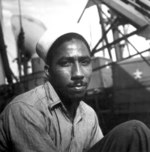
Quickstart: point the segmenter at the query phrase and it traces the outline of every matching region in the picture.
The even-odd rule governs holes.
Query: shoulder
[[[1,114],[0,117],[0,121],[3,125],[8,130],[10,129],[12,125],[24,127],[25,124],[34,124],[34,125],[43,127],[44,123],[44,119],[45,120],[42,112],[36,107],[24,102],[13,102],[7,105],[7,106]]]
[[[12,104],[19,102],[25,103],[31,105],[33,105],[38,101],[46,97],[44,86],[45,85],[41,85],[37,87],[24,93],[17,96],[9,103]]]
[[[16,108],[19,107],[23,108],[28,107],[35,107],[33,108],[38,109],[43,106],[46,106],[47,102],[46,103],[47,99],[45,91],[44,84],[39,86],[38,86],[35,88],[19,95],[17,96],[11,101],[9,103],[5,108],[3,111],[5,112],[7,108],[8,109],[12,109],[16,107]]]
[[[46,103],[46,97],[43,84],[29,91],[24,93],[17,96],[6,106],[1,115],[1,119],[3,116],[3,119],[8,118],[11,114],[11,117],[18,117],[18,118],[22,116],[23,117],[25,117],[27,115],[32,115],[34,118],[34,114],[37,114],[44,109],[45,109]]]

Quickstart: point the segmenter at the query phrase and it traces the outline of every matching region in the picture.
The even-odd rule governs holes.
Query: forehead
[[[64,57],[71,57],[80,56],[78,57],[83,56],[90,56],[90,52],[88,48],[85,43],[81,40],[77,39],[71,39],[71,40],[63,42],[55,51],[55,53],[53,57],[55,58]]]

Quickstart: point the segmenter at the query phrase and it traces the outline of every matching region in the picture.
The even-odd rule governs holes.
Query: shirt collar
[[[61,103],[61,101],[53,87],[49,82],[46,82],[44,85],[45,90],[47,98],[48,98],[49,104],[50,109],[51,109],[57,105]]]
[[[85,112],[84,107],[84,103],[85,102],[81,101],[77,109],[76,114],[74,121],[75,125],[76,124],[81,120],[84,118]]]
[[[60,99],[53,87],[50,83],[51,82],[46,82],[44,85],[45,90],[47,98],[48,98],[49,104],[48,102],[50,109],[51,109],[55,107],[57,105],[61,104],[63,108],[63,104]],[[77,109],[77,110],[75,118],[75,123],[77,123],[83,118],[85,113],[84,106],[85,103],[82,101],[81,101]]]

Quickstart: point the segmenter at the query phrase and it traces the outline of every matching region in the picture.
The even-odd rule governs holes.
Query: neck
[[[70,117],[74,120],[75,116],[76,116],[76,112],[79,105],[80,101],[71,101],[68,103],[64,103],[64,104],[66,108],[69,113]],[[71,103],[70,104],[70,102],[71,102]]]
[[[78,107],[81,100],[81,98],[77,98],[75,99],[64,96],[61,92],[62,91],[60,91],[57,89],[54,90],[56,91],[58,95],[65,107],[68,113],[71,120],[73,121],[76,115],[76,112]]]
[[[79,99],[70,99],[62,97],[60,98],[65,107],[66,108],[69,115],[72,121],[73,121],[76,115],[76,112],[79,105],[80,101]]]

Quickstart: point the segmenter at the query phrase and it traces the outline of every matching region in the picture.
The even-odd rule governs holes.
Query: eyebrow
[[[87,55],[88,56],[83,56],[79,57],[81,56],[77,57],[66,57],[68,56],[64,57],[62,57],[58,60],[71,60],[69,61],[74,60],[74,58],[78,58],[80,60],[86,59],[90,59],[91,61],[91,57]]]

